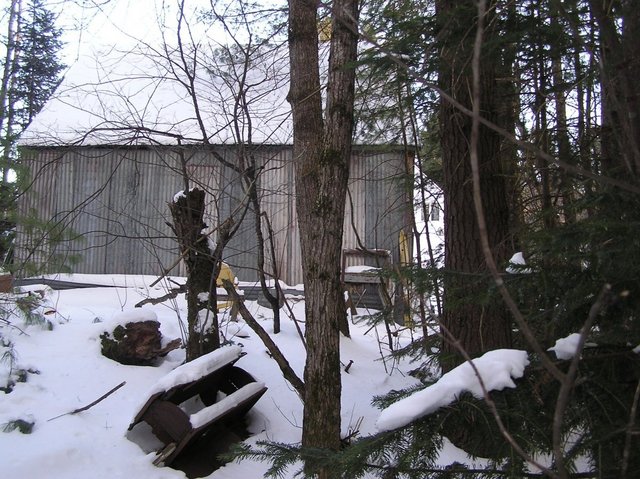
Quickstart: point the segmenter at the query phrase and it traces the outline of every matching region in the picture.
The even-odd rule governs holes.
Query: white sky
[[[153,0],[110,0],[106,1],[92,0],[85,7],[79,6],[72,2],[65,2],[64,9],[59,18],[59,25],[64,31],[64,40],[66,44],[64,55],[65,62],[70,65],[80,56],[102,49],[116,46],[121,49],[132,46],[140,41],[151,43],[160,42],[160,32],[170,33],[177,14],[177,1]],[[191,23],[196,24],[194,10],[208,6],[211,2],[204,0],[187,0],[185,7],[188,13],[187,18]],[[214,35],[222,39],[222,32],[218,30]]]
[[[174,52],[165,56],[163,45],[172,52],[178,44],[178,10],[176,1],[153,1],[110,0],[104,7],[84,9],[71,3],[60,19],[60,25],[65,27],[65,61],[69,68],[60,87],[21,138],[24,144],[90,143],[97,144],[139,141],[139,130],[163,132],[157,140],[163,143],[175,141],[173,135],[179,134],[187,141],[202,141],[203,134],[196,119],[196,108],[185,86],[189,81],[185,76],[181,62]],[[210,2],[203,0],[186,0],[180,42],[187,52],[186,62],[192,67],[195,60],[198,65],[197,83],[198,109],[205,121],[209,140],[221,144],[237,140],[230,126],[228,113],[233,110],[233,89],[219,77],[213,78],[202,65],[216,65],[214,51],[222,43],[229,43],[230,38],[220,24],[202,20],[202,12],[211,12]],[[253,141],[285,144],[290,138],[290,128],[284,125],[291,111],[285,99],[288,79],[284,77],[286,57],[273,57],[278,65],[266,63],[253,67],[248,77],[253,79],[247,96],[253,121]],[[232,34],[240,41],[247,35],[245,26]],[[167,65],[175,60],[180,64]]]

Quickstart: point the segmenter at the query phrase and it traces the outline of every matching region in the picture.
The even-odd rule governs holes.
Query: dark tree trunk
[[[590,0],[590,8],[598,28],[600,44],[600,80],[602,95],[602,125],[601,148],[603,174],[638,186],[640,178],[640,12],[637,1],[629,0]],[[611,434],[612,423],[601,420],[594,423],[593,436],[598,437],[611,436],[608,440],[602,441],[593,455],[597,470],[602,478],[637,477],[639,451],[640,447],[637,440],[631,440],[631,435]],[[607,194],[607,201],[601,203],[600,211],[610,221],[638,222],[637,196],[615,188],[603,187]],[[608,410],[608,418],[614,418],[615,424],[624,427],[635,406],[634,386],[616,396],[616,403],[625,406],[616,413]],[[635,385],[628,379],[631,375],[627,373],[616,378],[619,384]],[[608,367],[607,371],[623,371],[630,362],[625,359],[623,364]],[[626,475],[620,472],[626,467]]]
[[[640,175],[640,81],[640,57],[638,50],[640,43],[640,11],[636,2],[629,0],[615,0],[610,2],[601,0],[590,0],[591,11],[599,27],[601,50],[601,81],[603,96],[602,107],[603,117],[602,128],[603,132],[602,147],[604,173],[616,177],[637,182]],[[622,31],[618,31],[617,22],[622,23]]]
[[[472,177],[469,148],[472,120],[442,98],[440,105],[441,141],[443,156],[445,220],[445,289],[443,323],[462,348],[473,357],[489,350],[511,346],[511,320],[501,300],[489,295],[491,284],[480,240],[480,234],[474,209]],[[442,44],[439,77],[440,87],[471,110],[472,73],[470,63],[474,35],[469,33],[469,27],[476,22],[476,11],[472,2],[459,2],[455,0],[438,0],[437,15],[442,24],[440,35]],[[509,210],[507,202],[506,187],[500,159],[500,140],[499,135],[481,126],[478,148],[482,200],[486,218],[490,246],[498,264],[504,264],[509,236]],[[483,48],[481,115],[492,121],[496,121],[497,107],[495,100],[496,85],[495,68],[500,53]],[[442,367],[446,371],[463,361],[458,349],[446,337],[443,343]],[[494,39],[485,38],[485,45]],[[484,24],[492,25],[488,18]]]
[[[510,43],[504,46],[501,58],[501,62],[498,72],[499,79],[496,85],[496,117],[498,125],[515,137],[520,101],[519,94],[520,88],[516,83],[518,78],[517,57],[517,49],[515,44]],[[518,168],[518,151],[516,146],[513,142],[503,138],[500,147],[500,153],[505,185],[509,208],[510,246],[514,252],[521,249],[521,239],[519,235],[522,225],[522,203],[520,198],[521,188],[518,179],[519,173]],[[505,7],[504,31],[512,31],[516,30],[517,17],[516,4],[510,1]]]
[[[203,221],[205,206],[205,191],[195,188],[187,191],[174,202],[169,204],[173,220],[173,226],[187,270],[186,292],[188,333],[187,346],[187,362],[195,359],[220,347],[217,312],[217,304],[215,280],[220,270],[220,261],[216,261],[214,253],[210,250],[208,241],[202,232],[206,226]],[[201,293],[209,293],[208,300],[204,301],[200,298]]]
[[[332,3],[333,13],[326,109],[326,125],[323,117],[318,62],[317,2],[308,0],[289,0],[289,40],[291,71],[291,86],[288,99],[292,106],[294,134],[294,159],[296,167],[296,202],[300,235],[305,296],[307,356],[304,375],[305,400],[302,443],[304,447],[338,450],[340,446],[340,412],[341,388],[339,346],[340,327],[345,324],[346,313],[340,277],[343,228],[353,125],[353,110],[356,48],[357,42],[356,25],[358,13],[357,0],[339,0]],[[330,477],[330,471],[321,468],[317,473],[321,477]],[[308,473],[313,472],[314,465],[307,460],[306,467]]]
[[[269,303],[273,312],[273,334],[279,334],[281,329],[280,322],[280,312],[284,299],[284,294],[280,288],[278,266],[274,256],[273,235],[267,215],[264,216],[264,220],[267,224],[268,236],[268,245],[266,243],[263,231],[263,212],[261,211],[260,200],[258,192],[258,179],[256,176],[255,159],[251,158],[251,166],[245,172],[246,191],[254,214],[254,230],[256,235],[257,245],[257,271],[262,293]],[[274,294],[272,294],[267,285],[267,276],[265,270],[265,248],[268,248],[272,258],[272,277],[274,280]]]

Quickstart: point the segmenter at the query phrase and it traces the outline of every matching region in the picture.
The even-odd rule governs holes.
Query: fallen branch
[[[94,406],[105,399],[126,384],[126,381],[124,381],[118,385],[102,396],[96,400],[89,404],[85,406],[49,419],[48,418],[48,422],[59,418],[68,415],[73,415],[87,410]]]
[[[178,288],[171,289],[168,293],[163,296],[156,298],[147,298],[141,301],[133,306],[137,308],[141,307],[146,304],[159,304],[164,302],[170,299],[176,298],[179,294],[186,293],[187,290],[186,285],[182,285]]]
[[[255,319],[245,305],[244,302],[235,289],[234,285],[229,280],[223,279],[223,285],[232,301],[236,303],[238,307],[238,311],[248,326],[256,333],[280,368],[286,380],[291,384],[302,400],[304,397],[304,383],[296,374],[293,370],[285,357],[269,335]]]

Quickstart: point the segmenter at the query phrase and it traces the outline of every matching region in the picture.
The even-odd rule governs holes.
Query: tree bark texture
[[[443,323],[456,341],[472,356],[494,349],[511,346],[511,321],[506,309],[499,299],[489,297],[491,283],[481,245],[479,227],[474,209],[472,175],[469,149],[472,119],[443,99],[440,103],[440,122],[444,180],[445,232],[445,289]],[[439,74],[440,87],[471,110],[472,72],[470,67],[474,33],[477,13],[472,2],[459,2],[455,0],[438,0],[437,5],[440,23],[441,59]],[[506,186],[500,158],[500,140],[499,135],[481,126],[478,146],[478,153],[483,206],[486,218],[489,243],[498,264],[503,264],[507,257],[507,246],[509,242],[509,211]],[[481,82],[481,115],[495,122],[498,110],[495,100],[496,84],[495,66],[499,59],[499,52],[483,51]],[[463,361],[458,350],[446,336],[443,343],[442,367],[446,371]],[[491,35],[491,22],[488,18],[484,24],[490,26],[486,36]]]
[[[195,188],[187,191],[174,202],[169,204],[173,220],[173,226],[187,270],[186,292],[188,333],[187,346],[187,362],[217,349],[220,345],[215,290],[215,279],[219,273],[220,265],[215,260],[206,237],[202,232],[206,226],[203,220],[205,209],[205,191]],[[208,301],[204,302],[198,297],[202,293],[210,293]],[[203,327],[203,316],[207,317],[207,327]]]
[[[3,136],[1,140],[1,145],[3,149],[2,156],[3,163],[2,168],[2,181],[6,183],[9,181],[9,168],[8,164],[12,141],[12,118],[14,110],[11,99],[10,91],[15,79],[18,50],[17,45],[21,12],[21,0],[11,0],[8,15],[5,60],[0,86],[0,132]]]
[[[289,0],[289,41],[291,72],[291,85],[288,98],[292,107],[294,136],[294,155],[296,178],[296,203],[300,234],[305,298],[307,356],[304,375],[305,395],[302,444],[306,447],[338,450],[340,446],[340,411],[341,389],[339,345],[340,324],[344,322],[346,313],[340,276],[343,228],[353,125],[353,110],[357,32],[356,26],[358,11],[357,0],[339,0],[332,3],[332,28],[325,118],[323,118],[318,57],[317,0]],[[312,472],[320,477],[330,477],[330,471],[322,470]],[[306,470],[311,473],[313,466],[307,460]]]
[[[602,128],[603,132],[602,147],[604,173],[616,177],[637,182],[640,177],[640,81],[640,56],[637,51],[640,44],[640,12],[637,2],[630,0],[590,0],[591,11],[599,27],[600,47],[601,82],[603,95],[602,107],[603,117]],[[620,32],[617,26],[619,21],[623,25]]]

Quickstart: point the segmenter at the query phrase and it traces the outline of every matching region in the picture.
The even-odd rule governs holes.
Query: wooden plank
[[[233,366],[239,357],[231,357],[226,364],[195,380],[175,386],[166,391],[160,391],[150,397],[129,427],[129,431],[140,421],[147,422],[158,439],[165,445],[156,461],[165,465],[170,465],[186,447],[212,427],[223,426],[229,422],[244,416],[267,390],[264,384],[256,382],[252,375],[240,368]],[[189,416],[178,406],[183,402],[198,395],[207,407]],[[222,391],[228,395],[217,402],[218,391]],[[166,384],[172,384],[171,379]]]
[[[260,383],[250,383],[222,400],[218,403],[214,404],[191,416],[190,420],[195,421],[197,427],[193,427],[183,439],[176,444],[176,448],[164,459],[164,464],[169,465],[176,459],[185,448],[203,434],[211,427],[225,424],[246,414],[267,390],[266,386]]]
[[[149,407],[144,415],[143,420],[151,426],[152,430],[156,437],[166,445],[175,442],[179,442],[189,435],[192,429],[189,416],[176,405],[167,401],[155,400]]]
[[[366,272],[344,272],[344,283],[348,284],[352,283],[359,284],[363,283],[370,284],[379,284],[383,282],[381,277],[379,271]]]
[[[177,386],[162,394],[162,399],[178,404],[179,404],[199,394],[204,393],[217,392],[220,383],[235,360],[233,362],[193,382]]]

